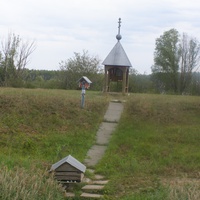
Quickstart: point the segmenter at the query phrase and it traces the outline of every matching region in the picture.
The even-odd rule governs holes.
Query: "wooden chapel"
[[[119,18],[118,34],[116,36],[117,42],[116,44],[108,55],[105,59],[102,64],[105,66],[105,70],[104,87],[104,91],[105,93],[110,92],[110,82],[122,82],[122,94],[124,94],[128,93],[129,75],[129,68],[132,67],[132,66],[120,42],[120,41],[122,38],[121,34],[120,36],[121,18]]]

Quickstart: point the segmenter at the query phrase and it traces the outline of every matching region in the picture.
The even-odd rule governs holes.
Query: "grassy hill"
[[[108,102],[106,98],[97,93],[93,93],[87,92],[85,109],[80,108],[80,101],[81,96],[79,91],[51,90],[42,90],[38,89],[33,90],[21,89],[1,89],[0,94],[0,108],[1,112],[0,117],[0,140],[1,154],[0,161],[13,166],[17,163],[21,165],[26,165],[26,160],[30,164],[34,159],[51,163],[59,159],[66,154],[70,153],[77,157],[78,159],[83,160],[88,150],[93,142],[94,137],[107,107]]]
[[[125,105],[125,110],[118,127],[111,140],[106,154],[97,167],[97,171],[106,175],[111,180],[107,187],[106,192],[118,199],[127,200],[173,200],[200,199],[200,153],[199,149],[200,133],[200,97],[182,96],[154,95],[136,94],[132,94]]]
[[[26,192],[30,190],[29,186],[34,182],[42,183],[45,181],[38,178],[53,164],[62,158],[70,154],[79,160],[83,161],[89,148],[91,147],[94,141],[97,130],[107,108],[108,104],[108,99],[100,93],[87,91],[85,99],[85,106],[82,110],[80,106],[81,100],[81,91],[52,90],[34,89],[33,90],[23,89],[1,88],[0,93],[0,163],[1,167],[0,188],[0,199],[14,199],[14,197],[1,196],[1,194],[5,194],[6,188],[4,188],[5,182],[11,184],[11,188],[15,188],[14,191],[8,189],[7,193],[13,193],[13,196],[22,195],[24,200],[31,198],[20,193],[22,187]],[[42,199],[42,195],[46,200],[46,188],[44,184],[40,184],[41,188],[36,187],[35,190],[41,191],[41,195],[30,199]],[[52,180],[52,186],[51,190],[57,193],[55,188]],[[48,199],[58,199],[55,195]],[[33,181],[35,175],[37,175],[37,181]],[[20,180],[24,180],[24,184],[20,185]],[[12,168],[12,172],[7,170]],[[4,178],[3,174],[7,174]],[[13,177],[10,181],[9,177]]]
[[[187,96],[150,95],[144,94],[133,94],[122,98],[126,99],[125,108],[117,128],[112,137],[105,155],[94,171],[105,175],[110,180],[104,191],[106,199],[139,200],[157,200],[200,199],[200,180],[200,153],[199,149],[200,133],[200,98]],[[84,109],[80,109],[80,91],[50,90],[35,89],[31,90],[6,88],[0,90],[0,166],[0,199],[15,199],[16,196],[23,197],[31,194],[36,199],[63,199],[61,188],[44,172],[52,164],[70,153],[82,162],[88,150],[93,144],[97,130],[106,110],[110,98],[99,93],[87,91],[86,96],[86,104]],[[14,196],[8,197],[9,192]]]

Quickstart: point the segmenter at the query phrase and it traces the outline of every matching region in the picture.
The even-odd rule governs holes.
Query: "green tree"
[[[156,84],[158,91],[172,91],[175,93],[181,93],[188,92],[192,79],[192,75],[195,70],[199,67],[200,57],[200,45],[197,39],[188,36],[187,34],[183,33],[182,38],[176,29],[172,29],[163,33],[160,37],[156,39],[156,45],[154,55],[154,65],[152,68],[152,79]]]
[[[66,89],[73,89],[77,88],[77,80],[83,76],[87,76],[93,82],[92,87],[96,87],[93,85],[97,85],[100,84],[100,80],[102,83],[102,76],[100,76],[102,70],[100,66],[100,61],[98,57],[96,56],[90,56],[88,52],[84,50],[82,54],[78,53],[75,52],[73,58],[70,58],[66,61],[61,61],[60,64],[60,68],[63,73],[62,74],[62,79]]]
[[[178,77],[179,65],[180,57],[179,38],[179,34],[177,30],[173,29],[172,29],[168,31],[165,31],[163,35],[156,39],[156,45],[154,55],[154,65],[152,68],[152,72],[155,73],[164,73],[167,78],[165,79],[161,79],[161,80],[166,86],[166,87],[171,89],[176,93],[178,90]],[[158,78],[161,76],[157,77]]]

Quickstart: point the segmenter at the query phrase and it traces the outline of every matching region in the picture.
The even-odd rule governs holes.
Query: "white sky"
[[[200,42],[200,1],[196,0],[103,0],[0,0],[0,41],[7,38],[8,33],[12,32],[20,36],[23,40],[32,42],[34,40],[36,44],[36,49],[31,56],[29,65],[27,67],[30,69],[36,69],[59,70],[59,64],[62,60],[66,60],[74,56],[74,52],[81,53],[86,49],[91,56],[98,56],[102,62],[117,42],[116,37],[118,30],[118,22],[119,16],[122,20],[121,27],[121,32],[122,38],[121,43],[134,68],[140,73],[151,73],[151,67],[153,64],[153,55],[155,47],[155,40],[166,31],[172,28],[177,29],[181,34],[184,32],[191,36],[196,37]]]

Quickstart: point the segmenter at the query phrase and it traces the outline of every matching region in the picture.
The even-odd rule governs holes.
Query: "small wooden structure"
[[[53,164],[50,170],[50,172],[54,172],[54,175],[56,179],[62,183],[79,182],[81,182],[83,177],[84,177],[85,169],[86,171],[86,166],[81,163],[76,159],[70,155],[68,155],[68,156],[57,162],[58,163]]]
[[[82,76],[77,82],[79,83],[79,88],[81,88],[82,89],[81,94],[82,98],[81,96],[81,108],[84,108],[85,96],[85,89],[89,89],[91,83],[92,83],[86,76]]]
[[[120,42],[120,41],[122,37],[120,34],[121,20],[121,18],[119,18],[119,22],[118,33],[116,37],[116,38],[118,41],[114,47],[105,59],[102,64],[105,66],[105,75],[104,88],[104,92],[110,92],[110,82],[122,82],[122,92],[123,94],[128,93],[128,86],[129,80],[128,82],[129,74],[129,68],[132,66]]]
[[[89,80],[90,79],[85,76],[83,76],[77,81],[79,84],[79,88],[82,88],[84,86],[85,89],[89,89],[91,83],[93,83]]]

